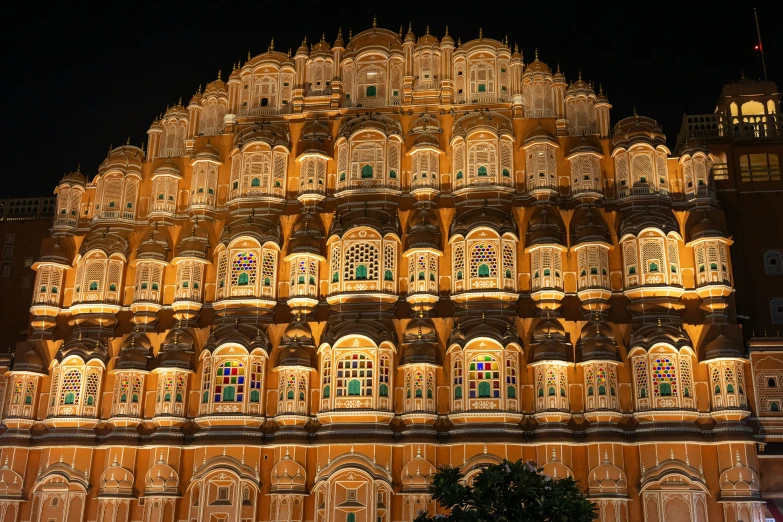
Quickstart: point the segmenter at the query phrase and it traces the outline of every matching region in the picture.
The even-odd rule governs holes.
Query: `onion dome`
[[[501,236],[506,233],[510,233],[516,236],[518,232],[512,213],[508,208],[500,208],[493,206],[488,206],[486,199],[483,206],[478,208],[466,209],[463,207],[459,209],[451,225],[450,236],[452,237],[458,234],[465,236],[472,230],[478,227],[488,227],[494,230]]]
[[[556,69],[556,70],[553,76],[553,83],[558,84],[565,84],[566,80],[565,75],[561,72],[559,63],[558,62]]]
[[[203,160],[207,160],[217,162],[221,161],[220,153],[208,142],[206,143],[195,152],[192,162]]]
[[[535,53],[535,57],[534,61],[529,64],[526,68],[525,73],[551,73],[550,69],[547,64],[539,60],[538,51],[536,48]]]
[[[227,92],[227,88],[225,83],[219,76],[217,79],[207,84],[205,91],[204,89],[203,97],[207,97],[212,95],[216,96],[225,95]]]
[[[608,228],[597,209],[593,208],[588,209],[578,212],[572,221],[573,232],[571,234],[573,245],[578,245],[584,243],[601,243],[611,245],[611,240]]]
[[[189,229],[185,227],[176,247],[175,258],[193,258],[207,261],[208,250],[209,246],[209,236],[207,231],[196,222]]]
[[[575,96],[582,95],[594,95],[595,93],[592,87],[589,83],[584,81],[581,76],[581,70],[580,72],[577,81],[571,84],[568,88],[566,92],[567,96],[571,95]]]
[[[192,106],[196,106],[200,104],[202,99],[202,95],[200,91],[200,85],[199,87],[199,91],[196,92],[191,98],[189,102],[188,107]]]
[[[271,480],[270,493],[275,494],[287,493],[290,494],[306,494],[306,472],[302,465],[298,463],[290,457],[288,448],[286,446],[286,454],[274,466],[271,475]]]
[[[398,51],[402,51],[402,43],[400,37],[397,32],[377,27],[374,23],[373,27],[357,34],[350,38],[346,48],[346,56],[350,53],[357,53],[374,49],[381,52]]]
[[[170,159],[166,159],[154,172],[153,177],[165,175],[172,176],[179,178],[183,178],[182,177],[180,170],[176,163]]]
[[[62,184],[65,183],[72,185],[78,185],[82,186],[86,185],[87,181],[86,177],[81,173],[79,164],[76,170],[67,174],[63,176],[63,178],[60,183]]]
[[[516,333],[516,329],[511,327],[506,319],[501,317],[486,317],[483,312],[480,317],[470,317],[463,320],[461,326],[465,333],[460,332],[459,334],[452,333],[449,340],[449,344],[458,343],[461,347],[476,339],[490,339],[502,344],[504,340],[508,343],[515,343],[521,346],[521,342]]]
[[[338,33],[333,46],[332,48],[333,50],[338,49],[344,49],[345,45],[345,43],[342,36],[342,31],[339,27],[338,32]]]
[[[158,355],[157,366],[159,368],[179,369],[189,371],[193,371],[194,338],[188,331],[178,325],[178,326],[170,330],[161,346],[161,349]]]
[[[658,122],[650,118],[636,115],[621,120],[615,125],[613,133],[613,143],[615,147],[622,146],[627,148],[636,143],[646,143],[655,147],[660,145],[665,147],[666,142],[666,138]]]
[[[569,361],[571,357],[571,346],[561,324],[554,317],[546,317],[535,326],[530,346],[533,353],[533,362],[544,361]]]
[[[676,220],[670,209],[666,209],[662,207],[649,207],[644,210],[640,210],[623,213],[621,221],[619,237],[623,237],[628,234],[636,236],[643,230],[647,228],[654,228],[660,230],[665,236],[670,232],[679,233],[679,228]]]
[[[603,154],[599,145],[595,140],[587,136],[583,136],[571,147],[568,154],[568,158],[578,154],[596,154],[603,157]]]
[[[427,47],[438,47],[439,43],[438,38],[430,34],[429,25],[427,25],[425,35],[419,37],[416,45],[417,49]]]
[[[412,30],[412,24],[409,24],[408,30],[404,38],[404,43],[416,44],[416,37]]]
[[[690,237],[691,241],[706,238],[725,238],[725,234],[722,229],[722,227],[713,222],[709,217],[708,213],[704,212],[704,217],[690,228]]]
[[[464,347],[466,337],[460,326],[459,322],[455,321],[449,336],[448,344],[450,345],[457,344]]]
[[[577,362],[586,362],[604,360],[622,362],[618,349],[617,343],[610,326],[605,321],[595,320],[587,323],[582,329],[579,340],[576,346],[576,352]]]
[[[532,214],[528,228],[527,237],[527,246],[544,245],[560,245],[564,246],[563,232],[559,222],[559,216],[556,214],[557,210],[550,210],[548,205],[542,205],[536,207]]]
[[[629,346],[640,347],[648,350],[657,344],[661,343],[668,344],[678,349],[682,347],[692,347],[689,336],[682,330],[681,326],[670,323],[663,324],[659,317],[657,324],[645,324],[638,328],[633,330],[629,342]]]
[[[400,363],[401,366],[412,364],[428,364],[437,365],[437,354],[435,346],[435,341],[424,340],[423,336],[418,336],[413,342],[404,345],[404,348]]]
[[[59,238],[56,238],[54,242],[45,242],[39,260],[33,267],[35,269],[39,265],[43,263],[53,263],[71,268],[71,255],[61,246]]]
[[[297,317],[286,329],[283,335],[280,346],[280,352],[277,367],[290,367],[295,366],[313,368],[312,359],[311,354],[315,347],[313,336],[308,324]]]
[[[601,84],[599,84],[599,89],[598,93],[596,97],[596,103],[608,103],[608,99],[604,92]]]
[[[240,345],[250,353],[258,349],[269,355],[269,343],[268,338],[265,332],[256,326],[250,324],[240,323],[237,318],[233,324],[224,324],[216,328],[210,335],[204,347],[205,350],[212,351],[218,347],[230,343],[234,343]]]
[[[289,244],[289,251],[291,254],[298,253],[305,253],[318,255],[322,255],[323,250],[324,229],[320,217],[316,214],[311,214],[308,207],[306,211],[298,216],[294,226],[292,235]]]
[[[305,36],[301,44],[297,49],[296,52],[296,56],[307,56],[309,53],[309,48],[307,42],[307,37]]]
[[[85,239],[81,247],[80,252],[82,255],[94,250],[99,250],[105,253],[108,258],[113,254],[120,254],[127,257],[128,251],[128,243],[126,239],[118,233],[114,232],[102,232],[94,231]]]
[[[279,246],[282,244],[281,238],[282,234],[280,228],[279,217],[275,216],[256,216],[252,213],[245,217],[238,217],[229,222],[224,229],[220,239],[221,243],[227,244],[237,238],[242,237],[251,237],[257,240],[260,245],[270,241]]]
[[[320,41],[313,46],[311,52],[311,56],[331,56],[331,49],[329,44],[325,38],[325,34],[322,34]]]
[[[402,137],[403,133],[399,121],[391,117],[375,114],[369,114],[367,115],[358,115],[343,122],[338,129],[338,136],[349,138],[359,132],[366,130],[373,130],[381,132],[387,137],[394,135]]]
[[[138,147],[127,144],[122,146],[112,149],[107,157],[100,165],[98,171],[100,175],[109,170],[120,170],[124,172],[131,171],[140,172],[145,156],[144,151]]]
[[[135,370],[146,371],[148,360],[151,354],[151,343],[147,336],[143,333],[138,331],[133,331],[123,342],[116,362],[115,369],[120,370]]]
[[[560,146],[559,145],[555,136],[544,128],[539,124],[536,129],[533,130],[525,139],[525,144],[547,142],[554,144],[556,146]]]
[[[441,46],[447,46],[445,45],[451,46],[453,47],[455,42],[454,42],[453,38],[449,35],[449,31],[448,26],[446,26],[444,35],[441,39]]]
[[[420,207],[414,209],[408,219],[406,234],[404,238],[405,244],[405,250],[426,248],[442,251],[441,245],[440,232],[437,219],[434,213],[428,207]]]
[[[43,375],[48,375],[48,368],[49,366],[46,355],[42,355],[48,353],[44,341],[25,341],[27,342],[18,343],[13,357],[12,370],[15,372],[28,372]]]
[[[743,358],[743,351],[740,344],[730,339],[723,333],[721,328],[717,337],[716,337],[707,343],[704,348],[705,356],[705,360],[709,360],[721,358]]]
[[[167,254],[170,249],[168,240],[162,232],[158,231],[156,222],[154,228],[150,232],[146,239],[142,242],[136,250],[136,260],[153,260],[167,262]]]

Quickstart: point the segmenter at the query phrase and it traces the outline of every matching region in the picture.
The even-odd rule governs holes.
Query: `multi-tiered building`
[[[610,127],[610,103],[601,89],[579,77],[572,83],[537,57],[527,63],[509,42],[480,37],[467,43],[373,26],[356,35],[302,45],[293,56],[270,48],[153,120],[146,149],[128,145],[112,149],[94,177],[74,171],[58,184],[55,223],[37,262],[30,338],[5,366],[0,483],[0,519],[10,522],[255,521],[409,522],[422,510],[436,510],[427,486],[439,465],[459,466],[469,479],[485,465],[505,459],[534,459],[553,477],[575,476],[599,508],[601,521],[763,521],[765,495],[781,479],[761,472],[757,442],[773,446],[749,419],[781,409],[776,394],[761,404],[733,311],[732,240],[711,189],[713,156],[695,143],[673,158],[655,120],[633,114]]]

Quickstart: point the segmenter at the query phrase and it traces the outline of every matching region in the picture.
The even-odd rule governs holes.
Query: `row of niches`
[[[687,149],[680,158],[671,158],[658,124],[640,116],[618,122],[612,146],[608,140],[558,137],[532,121],[517,123],[499,113],[474,112],[459,116],[455,114],[403,116],[411,130],[405,135],[402,121],[383,115],[360,116],[340,122],[310,121],[304,124],[280,124],[248,125],[233,134],[195,140],[187,152],[184,144],[165,136],[151,145],[145,161],[144,150],[128,145],[113,149],[90,183],[80,171],[64,177],[57,189],[56,230],[72,231],[87,219],[99,223],[135,223],[141,219],[168,219],[251,206],[280,210],[287,200],[296,198],[305,205],[319,204],[332,195],[342,199],[365,195],[396,199],[406,192],[418,199],[432,198],[442,191],[457,197],[474,193],[491,193],[537,199],[573,198],[580,200],[622,199],[634,196],[686,199],[711,197],[711,168],[713,160],[708,151],[697,147]],[[174,142],[178,153],[159,159],[157,149]],[[440,129],[453,119],[450,138]],[[291,137],[298,141],[294,150]]]
[[[759,415],[779,415],[783,393],[783,371],[780,367],[752,377],[747,361],[738,356],[699,360],[686,335],[675,343],[661,341],[648,349],[638,345],[625,352],[607,332],[586,333],[574,349],[559,333],[537,339],[524,349],[518,341],[505,345],[486,336],[462,343],[450,338],[448,350],[424,347],[419,339],[398,346],[388,340],[376,343],[361,335],[349,335],[330,342],[325,336],[316,352],[312,339],[283,339],[284,346],[277,350],[257,339],[246,348],[234,332],[234,342],[221,343],[209,337],[201,350],[194,345],[209,332],[180,329],[163,334],[135,334],[102,346],[83,339],[70,339],[54,354],[48,373],[11,370],[4,421],[7,426],[28,427],[37,419],[52,427],[72,426],[73,421],[92,428],[100,418],[118,426],[150,423],[159,427],[180,426],[192,420],[202,428],[239,424],[260,427],[267,417],[282,426],[300,426],[317,419],[321,425],[344,422],[389,423],[397,416],[403,423],[433,425],[441,414],[456,426],[468,423],[566,423],[576,415],[592,422],[628,423],[631,415],[638,421],[702,422],[706,416],[725,421],[741,421],[753,410]],[[48,348],[39,346],[19,355],[20,361],[30,361]],[[153,358],[148,366],[132,364],[140,355]],[[705,348],[731,343],[722,335]],[[585,429],[584,421],[576,417],[573,429]],[[217,337],[231,333],[224,327]]]
[[[60,516],[64,505],[106,515],[99,520],[155,522],[159,520],[195,520],[300,522],[307,519],[323,522],[413,521],[422,510],[439,511],[428,490],[437,469],[447,465],[457,467],[470,485],[486,466],[503,463],[503,459],[536,462],[548,477],[577,480],[595,506],[601,522],[623,522],[654,519],[663,505],[668,513],[693,513],[693,517],[667,517],[667,520],[712,520],[725,511],[738,516],[719,520],[763,521],[760,493],[768,481],[769,467],[760,463],[751,444],[742,441],[705,445],[692,442],[650,443],[637,446],[608,443],[564,444],[481,443],[477,442],[459,445],[356,443],[347,444],[259,446],[207,445],[196,448],[175,446],[118,447],[95,447],[7,448],[2,457],[8,461],[2,472],[4,496],[7,500],[6,519],[33,507],[33,522],[63,522],[82,519]],[[671,493],[672,474],[678,478],[676,494]],[[41,462],[37,476],[29,463]]]
[[[529,208],[483,206],[453,213],[445,209],[418,207],[406,212],[377,206],[356,208],[334,214],[305,213],[281,216],[253,216],[226,221],[196,220],[179,225],[146,227],[132,233],[98,228],[76,240],[69,236],[47,240],[40,259],[33,265],[37,273],[33,304],[67,308],[82,303],[169,305],[181,300],[198,304],[246,297],[270,301],[300,299],[316,300],[347,294],[414,298],[417,294],[455,298],[461,294],[489,292],[505,301],[529,293],[533,299],[561,300],[568,294],[577,294],[581,300],[608,300],[614,292],[635,292],[630,298],[661,295],[660,288],[668,287],[665,294],[676,297],[693,288],[710,298],[730,296],[732,289],[730,239],[724,234],[721,213],[677,213],[657,211],[602,212],[597,209],[562,210],[552,205]]]

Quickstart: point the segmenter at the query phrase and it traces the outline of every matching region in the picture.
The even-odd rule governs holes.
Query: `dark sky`
[[[712,112],[723,83],[739,78],[742,69],[749,78],[761,77],[752,4],[738,1],[729,12],[718,8],[719,3],[681,2],[649,2],[641,12],[635,3],[581,2],[571,5],[561,1],[512,3],[490,2],[304,2],[279,3],[255,2],[166,2],[151,5],[132,1],[88,4],[26,1],[4,14],[1,33],[4,85],[2,138],[6,152],[0,197],[50,195],[60,177],[81,162],[83,172],[92,179],[110,144],[141,143],[154,116],[181,97],[186,104],[199,85],[214,80],[220,68],[226,80],[233,63],[266,50],[272,36],[277,50],[296,49],[305,34],[310,42],[319,39],[323,31],[332,42],[339,26],[357,32],[369,28],[376,13],[379,26],[395,30],[411,21],[416,35],[422,35],[428,23],[433,34],[441,36],[447,23],[453,38],[474,39],[482,26],[484,36],[518,42],[528,63],[538,47],[540,58],[554,68],[558,61],[570,82],[581,68],[584,79],[602,83],[612,105],[612,124],[636,110],[661,122],[672,146],[684,113]],[[769,2],[758,8],[769,77],[780,85],[783,66],[780,15]]]

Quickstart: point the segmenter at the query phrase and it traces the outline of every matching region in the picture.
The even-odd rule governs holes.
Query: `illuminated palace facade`
[[[113,147],[94,177],[71,172],[57,185],[55,222],[37,260],[29,339],[1,361],[4,393],[0,455],[0,518],[5,522],[244,522],[259,521],[410,522],[420,510],[436,510],[427,487],[438,466],[459,466],[470,478],[484,466],[507,458],[536,460],[551,477],[575,477],[600,509],[600,521],[763,521],[765,481],[781,480],[760,472],[759,442],[778,445],[783,371],[773,365],[758,382],[745,355],[733,310],[732,242],[713,191],[711,152],[693,142],[672,158],[659,124],[637,114],[610,125],[610,101],[581,76],[572,82],[536,57],[526,63],[515,45],[483,37],[465,43],[372,26],[359,34],[302,45],[293,55],[273,50],[254,56],[153,120],[145,147]]]

